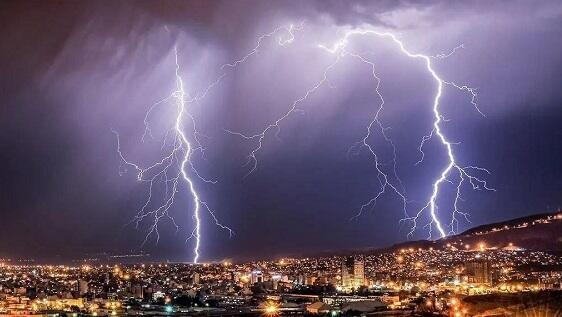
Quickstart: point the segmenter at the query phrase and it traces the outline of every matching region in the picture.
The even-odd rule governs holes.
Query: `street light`
[[[279,311],[278,306],[272,303],[268,303],[265,307],[265,314],[268,315],[276,315],[278,312]]]

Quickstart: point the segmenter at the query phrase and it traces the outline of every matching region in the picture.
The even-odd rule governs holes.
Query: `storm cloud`
[[[464,93],[446,89],[442,110],[448,121],[445,127],[463,163],[483,165],[494,173],[488,179],[497,192],[467,192],[462,207],[473,215],[460,228],[558,208],[562,203],[561,131],[562,5],[556,1],[425,1],[158,1],[78,2],[66,1],[4,1],[0,6],[0,159],[2,171],[0,195],[0,255],[49,259],[68,259],[101,251],[122,252],[139,247],[147,231],[126,225],[141,206],[148,189],[131,174],[119,175],[120,162],[111,128],[120,132],[125,153],[145,164],[159,156],[161,139],[172,121],[164,109],[152,119],[156,138],[141,143],[144,115],[151,104],[168,95],[174,86],[174,46],[178,49],[182,73],[190,93],[200,93],[222,73],[220,66],[242,57],[256,45],[257,38],[281,25],[305,23],[290,45],[279,46],[276,37],[265,41],[257,54],[239,67],[230,71],[208,97],[190,108],[203,134],[207,157],[195,159],[201,173],[218,180],[217,185],[199,184],[201,192],[223,222],[236,230],[232,239],[205,217],[202,250],[204,259],[265,257],[332,249],[389,245],[406,239],[407,228],[400,225],[400,202],[390,194],[357,220],[349,221],[363,203],[372,197],[379,185],[370,157],[365,153],[348,156],[348,149],[361,138],[378,102],[368,67],[347,58],[329,73],[329,83],[299,107],[303,111],[284,122],[277,139],[270,134],[258,156],[258,169],[247,178],[246,154],[254,144],[223,132],[227,129],[254,134],[277,117],[319,79],[334,57],[319,49],[317,44],[330,44],[346,29],[365,26],[396,33],[411,51],[431,55],[443,54],[463,43],[463,48],[447,59],[434,61],[436,69],[445,79],[477,87],[479,107],[486,116],[480,116]],[[419,140],[431,130],[431,101],[436,88],[421,63],[402,56],[391,42],[371,37],[357,37],[352,42],[354,49],[369,52],[379,70],[387,106],[382,117],[398,147],[398,169],[414,211],[422,206],[445,155],[437,142],[428,144],[426,163],[416,167]],[[192,227],[188,196],[181,199],[173,210],[181,231],[163,223],[161,241],[143,246],[158,259],[189,260],[191,244],[184,241]],[[382,141],[373,141],[386,161],[392,154]],[[419,230],[415,238],[425,238],[428,232]]]

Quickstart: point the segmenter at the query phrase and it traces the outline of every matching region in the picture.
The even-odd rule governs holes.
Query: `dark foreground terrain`
[[[541,292],[527,292],[511,294],[495,294],[471,296],[462,299],[462,305],[466,310],[466,315],[471,316],[497,316],[530,317],[539,316],[541,317],[562,316],[562,291],[545,291]]]

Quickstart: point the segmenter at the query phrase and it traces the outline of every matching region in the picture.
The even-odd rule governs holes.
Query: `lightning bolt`
[[[300,97],[293,101],[286,112],[257,133],[249,134],[227,130],[226,131],[247,140],[252,140],[257,143],[251,150],[248,156],[248,163],[252,165],[247,175],[256,171],[258,163],[257,155],[263,147],[263,142],[270,132],[275,131],[275,136],[279,134],[282,122],[299,110],[299,106],[303,103],[324,84],[329,82],[328,73],[345,57],[349,56],[369,66],[372,77],[375,82],[375,91],[380,101],[372,121],[368,124],[365,136],[354,146],[360,149],[365,147],[373,158],[375,167],[380,185],[380,189],[372,198],[362,205],[358,213],[353,218],[359,217],[366,208],[370,207],[374,208],[379,198],[388,192],[397,196],[402,202],[404,217],[401,221],[412,223],[407,236],[411,237],[417,228],[419,217],[427,210],[431,221],[427,224],[430,240],[434,226],[439,233],[440,237],[447,237],[445,226],[439,218],[437,201],[444,183],[448,182],[456,186],[456,194],[452,201],[453,206],[449,228],[449,234],[458,231],[458,218],[461,216],[468,220],[468,214],[459,210],[459,204],[462,186],[467,182],[476,190],[495,190],[487,186],[487,182],[474,174],[481,173],[491,173],[486,169],[475,166],[460,166],[453,150],[454,143],[448,139],[442,129],[442,122],[446,121],[440,111],[440,101],[445,85],[467,92],[472,96],[471,103],[481,115],[482,113],[477,105],[477,92],[475,88],[443,80],[433,68],[432,59],[444,59],[452,55],[464,46],[460,45],[448,53],[431,56],[410,52],[405,46],[394,34],[370,29],[361,28],[346,31],[332,46],[317,45],[323,50],[335,56],[335,60],[326,67],[320,79]],[[382,123],[380,116],[384,109],[385,101],[380,90],[381,79],[377,74],[374,62],[360,54],[348,51],[347,49],[350,39],[355,36],[374,36],[389,40],[396,45],[401,53],[410,58],[422,61],[426,69],[436,84],[436,92],[433,99],[432,107],[434,118],[432,131],[428,135],[424,136],[418,148],[421,154],[421,158],[415,165],[422,163],[424,158],[423,145],[436,136],[444,149],[448,159],[447,165],[443,167],[438,176],[432,183],[432,192],[425,205],[411,217],[407,211],[409,203],[406,197],[405,191],[397,172],[397,150],[387,131],[390,129]],[[392,172],[387,172],[383,167],[383,163],[368,141],[375,133],[379,133],[387,144],[391,146],[393,155]]]
[[[437,59],[445,59],[455,54],[458,50],[463,49],[465,48],[464,44],[460,44],[452,49],[450,52],[446,53],[441,53],[430,57]]]
[[[118,133],[113,131],[117,139],[117,151],[124,166],[132,167],[137,173],[137,181],[149,183],[148,196],[143,205],[133,220],[137,227],[145,218],[152,217],[153,221],[143,242],[145,244],[151,235],[155,234],[157,243],[160,237],[159,229],[160,219],[165,218],[170,219],[178,231],[179,227],[169,212],[176,199],[176,195],[180,190],[180,181],[184,184],[191,197],[194,223],[194,228],[187,240],[194,239],[195,241],[193,262],[197,264],[200,256],[201,236],[201,210],[204,209],[210,214],[216,225],[225,230],[232,236],[233,232],[230,228],[220,223],[214,212],[201,197],[192,178],[191,174],[201,181],[208,183],[216,183],[216,181],[203,178],[192,162],[192,155],[197,152],[204,153],[204,148],[200,143],[194,117],[188,112],[187,104],[196,101],[199,97],[189,98],[185,90],[183,79],[180,73],[181,69],[178,59],[178,52],[176,47],[174,51],[175,61],[175,90],[167,97],[152,105],[147,112],[144,119],[145,131],[141,139],[143,143],[147,136],[153,137],[149,122],[150,114],[156,107],[173,101],[176,107],[176,114],[172,129],[167,131],[164,140],[163,149],[169,148],[159,161],[147,167],[143,167],[127,159],[123,154]],[[156,183],[163,182],[165,192],[163,202],[155,207],[153,199]],[[186,116],[191,124],[191,129],[189,135],[184,126]],[[166,143],[168,139],[172,140],[168,147]]]
[[[339,62],[340,58],[338,57],[333,63],[326,68],[321,79],[313,86],[307,90],[303,96],[293,101],[288,110],[280,117],[268,125],[261,131],[258,133],[251,135],[226,129],[224,130],[229,133],[240,137],[246,140],[257,140],[257,146],[253,148],[248,156],[248,160],[246,165],[251,164],[251,167],[249,171],[245,176],[246,177],[253,173],[257,168],[258,163],[257,154],[263,147],[263,142],[267,134],[271,131],[277,130],[276,137],[280,131],[280,124],[292,114],[295,112],[299,111],[298,106],[306,100],[324,84],[328,81],[328,72]]]
[[[152,235],[156,235],[156,243],[160,237],[159,228],[160,220],[164,218],[169,219],[178,232],[179,226],[171,215],[170,210],[183,183],[190,195],[192,203],[194,227],[191,233],[186,240],[195,239],[193,263],[198,263],[202,238],[201,229],[201,209],[206,210],[218,227],[227,231],[231,237],[234,233],[232,229],[220,223],[215,213],[206,201],[202,200],[194,182],[193,177],[205,183],[216,183],[216,181],[204,178],[195,167],[192,160],[193,154],[199,152],[204,157],[205,149],[199,139],[202,135],[197,129],[195,118],[188,112],[187,105],[200,102],[226,77],[228,73],[244,63],[259,52],[264,40],[277,36],[277,45],[282,46],[290,44],[295,38],[295,32],[301,30],[304,23],[296,25],[280,26],[268,33],[259,36],[256,45],[246,54],[237,60],[220,66],[221,74],[202,91],[194,96],[189,96],[186,92],[181,74],[177,48],[174,48],[175,62],[175,90],[166,97],[151,105],[146,113],[143,121],[145,129],[140,141],[144,143],[147,138],[154,138],[150,124],[151,113],[160,106],[168,104],[173,101],[176,107],[176,114],[172,129],[166,130],[161,148],[165,153],[158,161],[146,167],[127,159],[121,148],[119,132],[112,130],[117,140],[117,152],[122,163],[120,170],[120,176],[127,171],[127,167],[134,169],[138,182],[148,182],[148,195],[143,205],[139,210],[131,223],[135,223],[137,228],[144,219],[151,218],[152,222],[142,244],[144,245]],[[154,197],[157,184],[163,184],[164,190],[164,200],[155,207]],[[190,124],[190,131],[186,131],[183,123],[187,117]]]
[[[237,60],[230,63],[225,64],[221,66],[221,70],[229,68],[235,68],[241,64],[245,63],[248,59],[259,52],[260,48],[263,43],[263,41],[276,35],[280,33],[280,32],[285,33],[286,37],[284,36],[279,36],[277,42],[280,46],[284,46],[293,42],[295,38],[295,31],[300,31],[304,26],[304,21],[297,25],[293,24],[289,24],[288,26],[280,26],[276,28],[270,32],[262,35],[258,37],[256,45],[246,54]]]

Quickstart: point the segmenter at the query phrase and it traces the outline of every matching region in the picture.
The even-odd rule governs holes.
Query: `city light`
[[[265,314],[268,315],[276,315],[279,311],[278,305],[273,303],[267,303],[265,307]]]
[[[479,250],[482,252],[486,250],[486,244],[483,242],[482,242],[478,244]]]

